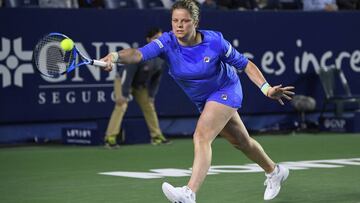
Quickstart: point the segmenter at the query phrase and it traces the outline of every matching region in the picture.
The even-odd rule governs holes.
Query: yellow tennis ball
[[[70,39],[66,39],[62,40],[60,44],[61,48],[65,51],[69,51],[73,49],[74,45],[74,42]]]

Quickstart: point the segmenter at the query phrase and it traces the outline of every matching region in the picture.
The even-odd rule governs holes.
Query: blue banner
[[[93,66],[81,67],[69,75],[54,80],[39,75],[32,63],[32,50],[38,39],[50,32],[61,32],[72,38],[80,49],[92,58],[100,58],[109,52],[129,47],[138,47],[145,44],[144,36],[148,28],[158,26],[167,31],[171,30],[169,10],[111,10],[85,9],[81,10],[43,9],[0,9],[0,85],[0,123],[33,122],[100,119],[109,117],[114,105],[114,99],[112,83],[116,72],[107,73]],[[360,94],[359,84],[360,78],[360,12],[338,12],[334,13],[320,12],[233,12],[207,11],[202,13],[200,29],[211,29],[221,31],[226,39],[236,48],[247,56],[258,65],[270,84],[295,85],[297,93],[314,97],[318,101],[317,108],[320,108],[324,94],[316,72],[321,67],[334,67],[343,69],[354,94]],[[164,74],[156,103],[159,116],[181,117],[198,115],[197,110],[168,74]],[[243,107],[239,110],[245,114],[282,113],[294,112],[291,105],[282,106],[264,97],[259,89],[244,74],[240,74],[244,93]],[[131,102],[126,117],[138,117],[142,115],[136,104]]]
[[[63,144],[76,145],[98,145],[103,144],[103,140],[96,129],[80,128],[63,128],[62,131],[62,142]]]

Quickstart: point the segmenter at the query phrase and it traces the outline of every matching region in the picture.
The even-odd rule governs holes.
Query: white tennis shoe
[[[281,183],[286,180],[289,174],[289,169],[281,165],[276,165],[276,168],[274,173],[270,174],[265,174],[267,178],[264,183],[265,186],[267,186],[264,195],[264,200],[271,200],[276,197],[279,193],[281,188]]]
[[[196,203],[196,196],[194,192],[187,186],[179,187],[174,187],[168,183],[166,182],[165,181],[162,185],[162,188],[163,192],[169,201],[173,203]]]

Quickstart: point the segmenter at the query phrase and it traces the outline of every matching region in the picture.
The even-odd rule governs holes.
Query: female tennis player
[[[221,33],[208,30],[198,30],[199,18],[199,8],[193,0],[181,0],[174,3],[172,7],[172,31],[166,32],[159,38],[138,49],[129,48],[116,52],[110,53],[101,60],[107,63],[106,71],[112,71],[111,63],[118,63],[129,64],[144,61],[160,56],[170,65],[169,73],[197,107],[201,113],[193,136],[194,150],[194,158],[191,177],[186,186],[180,187],[174,187],[168,183],[163,183],[162,189],[166,197],[172,202],[195,203],[195,194],[199,189],[205,178],[210,167],[212,156],[212,143],[218,134],[222,135],[236,148],[240,150],[250,159],[264,169],[266,177],[265,185],[267,185],[264,195],[264,200],[271,200],[279,193],[282,183],[288,176],[289,170],[283,166],[274,163],[264,151],[259,143],[250,137],[237,111],[241,106],[243,96],[240,81],[234,68],[244,71],[255,85],[268,97],[276,100],[283,106],[283,99],[291,100],[294,87],[290,86],[282,87],[282,85],[270,86],[256,65],[234,49],[228,41],[224,39]]]

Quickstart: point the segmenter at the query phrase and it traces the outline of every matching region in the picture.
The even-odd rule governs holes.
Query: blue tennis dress
[[[176,37],[173,32],[165,32],[162,36],[139,49],[142,54],[144,61],[160,56],[168,63],[169,69],[169,73],[190,98],[196,105],[201,112],[207,101],[214,101],[235,108],[240,108],[243,96],[240,82],[235,69],[243,70],[248,63],[248,59],[231,46],[229,42],[223,38],[222,33],[208,30],[198,30],[202,35],[202,42],[193,46],[183,46],[179,44]]]

